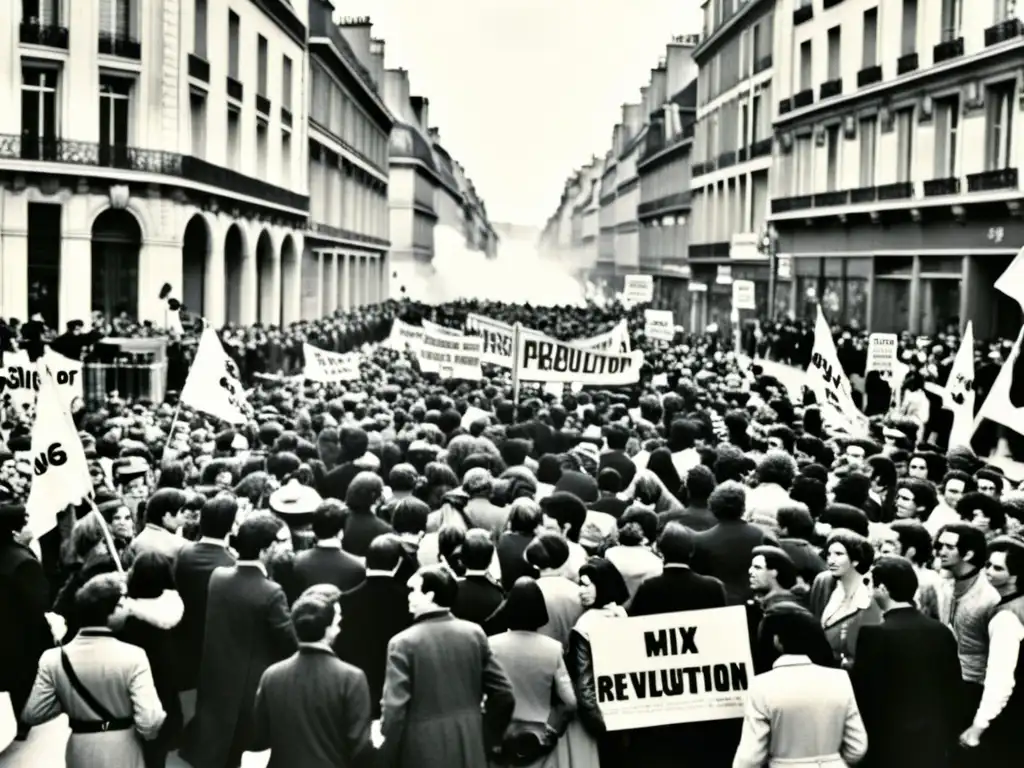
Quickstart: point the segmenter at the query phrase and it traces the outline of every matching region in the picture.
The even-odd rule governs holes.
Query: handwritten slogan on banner
[[[742,605],[722,608],[607,620],[601,621],[600,630],[590,633],[599,709],[609,731],[742,717],[749,683],[754,674],[747,627],[746,610]]]
[[[6,352],[3,357],[3,366],[0,370],[0,399],[7,399],[19,411],[34,404],[40,387],[40,374],[37,364],[31,363],[27,351],[20,350],[13,352]],[[79,361],[75,361],[47,348],[40,361],[51,371],[61,403],[68,412],[73,413],[84,407],[84,393],[83,364]]]
[[[304,366],[303,377],[311,381],[330,384],[331,383],[354,381],[360,379],[360,354],[344,354],[320,349],[304,342],[303,347]]]
[[[409,350],[417,353],[422,343],[424,329],[414,326],[396,318],[393,323],[389,336],[384,345],[391,349],[402,352]]]
[[[477,380],[481,378],[481,358],[483,341],[480,337],[459,335],[453,335],[449,332],[438,333],[424,332],[418,356],[421,370],[425,373],[435,373],[444,379],[454,379]]]
[[[520,333],[517,351],[518,377],[523,381],[550,382],[574,382],[587,385],[622,386],[635,383],[639,380],[644,358],[643,353],[639,351],[622,354],[583,349],[573,344],[541,336],[537,337]]]

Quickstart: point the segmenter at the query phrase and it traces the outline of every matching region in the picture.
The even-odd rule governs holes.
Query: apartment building
[[[769,210],[772,137],[772,107],[777,58],[775,46],[776,0],[706,0],[702,5],[704,16],[703,32],[691,55],[699,68],[697,116],[693,149],[692,186],[692,221],[690,261],[694,299],[697,303],[694,328],[713,322],[725,327],[730,322],[732,281],[739,278],[754,281],[758,315],[768,314],[769,261],[757,248]]]
[[[639,229],[637,217],[640,199],[640,180],[637,170],[637,161],[643,149],[647,130],[647,105],[643,103],[623,104],[615,189],[614,218],[614,255],[615,275],[620,276],[637,273],[641,270],[639,247]],[[642,90],[643,98],[647,98],[647,86]]]
[[[794,278],[788,298],[794,314],[809,318],[819,302],[833,321],[878,330],[932,334],[973,320],[977,335],[1016,334],[1020,325],[1020,308],[992,289],[993,282],[1024,243],[1020,170],[1024,157],[1024,114],[1024,27],[1013,2],[984,0],[778,0],[776,20],[777,155],[773,164],[772,221],[778,232],[778,252],[790,261]]]
[[[604,282],[613,292],[620,289],[616,281],[615,257],[617,212],[616,203],[618,159],[621,145],[622,124],[616,124],[612,134],[612,145],[604,157],[603,171],[598,188],[598,257],[594,273],[594,282]]]
[[[166,0],[106,2],[71,0],[15,0],[0,4],[0,26],[8,40],[0,69],[0,95],[8,106],[0,115],[0,307],[3,315],[24,319],[39,312],[53,327],[100,312],[127,315],[164,326],[167,306],[158,296],[166,282],[189,308],[217,325],[227,321],[275,324],[300,319],[300,268],[308,206],[303,152],[293,149],[305,130],[303,79],[307,10],[279,0]]]

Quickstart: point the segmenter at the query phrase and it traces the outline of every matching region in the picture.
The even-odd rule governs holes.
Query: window
[[[747,146],[749,142],[749,106],[746,102],[740,105],[740,120],[739,122],[740,128],[739,147],[742,148]]]
[[[282,130],[282,178],[283,184],[287,187],[291,185],[292,177],[292,134],[288,131]]]
[[[859,120],[860,156],[859,185],[862,188],[875,186],[876,149],[877,143],[877,117],[870,117]]]
[[[812,87],[812,40],[806,40],[800,45],[799,72],[799,84],[798,91],[803,91]]]
[[[234,79],[239,79],[239,62],[240,50],[239,46],[240,36],[240,20],[238,15],[229,10],[228,19],[228,75]]]
[[[750,50],[748,39],[752,31],[751,29],[744,29],[741,34],[740,38],[739,57],[739,77],[743,79],[749,77],[751,71]]]
[[[27,23],[44,27],[58,24],[60,19],[60,0],[22,0],[22,21]]]
[[[99,137],[101,164],[121,167],[127,157],[127,147],[130,142],[130,117],[129,112],[132,81],[127,79],[110,77],[101,79],[100,88],[100,124]],[[104,157],[105,151],[107,155],[106,161]]]
[[[753,67],[757,67],[760,60],[763,55],[762,48],[762,24],[759,22],[753,26],[751,33],[751,59]]]
[[[1015,86],[1013,80],[989,87],[986,102],[987,137],[986,158],[986,170],[999,170],[1010,167],[1012,141]]]
[[[840,125],[836,124],[827,127],[826,132],[826,152],[827,156],[826,175],[826,191],[830,192],[838,190],[839,170],[839,155],[841,143]]]
[[[897,151],[896,159],[897,165],[897,182],[910,182],[912,178],[914,144],[913,140],[914,132],[914,107],[896,111]]]
[[[960,37],[961,33],[962,15],[962,0],[942,0],[942,40],[947,41],[954,40]]]
[[[58,131],[57,108],[57,94],[58,72],[54,70],[25,67],[22,74],[21,100],[22,112],[22,157],[26,159],[37,159],[52,158],[56,156],[56,142]]]
[[[902,13],[901,48],[901,55],[904,55],[916,52],[917,46],[918,6],[918,0],[903,0]]]
[[[206,99],[203,93],[191,92],[190,100],[191,155],[205,160],[207,152],[206,138],[207,130]]]
[[[292,65],[292,61],[286,54],[282,60],[282,94],[281,92],[282,105],[287,109],[291,110],[292,106],[292,82],[293,78]]]
[[[877,53],[878,18],[878,9],[876,7],[864,11],[863,20],[862,68],[874,67],[878,62]]]
[[[812,136],[800,136],[796,139],[794,152],[796,166],[793,180],[794,184],[793,195],[798,196],[808,193],[811,188],[813,175],[812,170],[813,149]]]
[[[100,32],[116,39],[124,39],[129,37],[131,33],[131,14],[130,10],[131,0],[100,0]]]
[[[935,174],[936,178],[949,178],[957,175],[957,143],[960,114],[960,101],[958,95],[955,95],[935,101],[935,118],[936,122],[935,137],[935,155],[936,163]]]
[[[266,180],[267,176],[268,150],[268,126],[264,123],[257,123],[256,134],[256,157],[257,163],[256,174],[257,178]]]
[[[240,114],[236,109],[228,108],[227,115],[227,166],[236,171],[240,170]]]
[[[257,62],[258,66],[257,79],[257,93],[262,96],[268,96],[267,89],[268,61],[268,44],[266,39],[261,35],[257,35]]]
[[[827,37],[827,79],[830,81],[840,78],[841,74],[841,27],[837,25],[828,30]]]
[[[207,12],[207,0],[194,0],[194,14],[193,53],[197,56],[204,59],[208,59],[207,44],[208,25]]]

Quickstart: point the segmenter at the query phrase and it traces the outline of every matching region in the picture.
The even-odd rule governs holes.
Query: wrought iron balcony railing
[[[881,65],[873,65],[860,70],[857,75],[857,82],[858,88],[864,87],[881,81],[883,75]]]
[[[994,45],[1017,37],[1024,36],[1024,22],[1019,18],[1011,18],[998,23],[986,29],[984,35],[985,43],[986,47]]]
[[[917,52],[911,52],[900,57],[897,62],[897,74],[901,75],[916,71],[919,67],[919,56]]]
[[[189,76],[208,84],[210,80],[210,67],[209,62],[195,54],[189,52],[188,59],[188,72]]]
[[[21,21],[19,38],[21,43],[68,50],[69,45],[69,33],[68,28],[54,24],[43,24],[36,20]]]
[[[98,37],[98,50],[100,54],[135,60],[141,60],[141,43],[128,35],[116,33],[101,32]]]
[[[1018,188],[1018,168],[1005,168],[985,171],[967,175],[968,192],[983,192]]]
[[[933,58],[935,65],[964,55],[964,43],[963,36],[936,44],[933,49]]]

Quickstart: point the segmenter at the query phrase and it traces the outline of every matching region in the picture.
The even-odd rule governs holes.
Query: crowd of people
[[[75,416],[93,477],[95,504],[65,510],[55,530],[34,541],[24,506],[33,470],[23,459],[31,428],[17,415],[4,422],[8,445],[0,450],[0,627],[0,690],[9,694],[21,738],[63,713],[69,720],[68,768],[162,768],[173,751],[195,768],[233,768],[245,752],[270,751],[270,766],[424,768],[657,766],[1009,766],[1024,749],[1024,663],[1024,492],[971,448],[944,446],[942,424],[898,404],[872,409],[868,438],[829,434],[811,397],[798,398],[716,336],[681,336],[670,345],[644,339],[642,307],[544,307],[465,301],[430,307],[403,300],[283,329],[224,329],[220,336],[246,382],[254,419],[235,428],[168,402],[128,401],[120,394]],[[610,731],[602,715],[591,639],[611,620],[743,605],[754,668],[742,718]],[[646,361],[636,386],[553,391],[523,383],[516,401],[508,370],[486,368],[480,381],[443,380],[421,372],[413,357],[383,344],[394,318],[461,328],[470,311],[568,340],[598,335],[624,318]],[[361,354],[360,380],[326,386],[301,379],[301,343]],[[71,357],[95,355],[102,335],[76,324],[55,339],[6,325],[8,344],[49,342]],[[171,343],[180,388],[194,343],[192,328]],[[905,357],[922,379],[938,353]],[[107,335],[152,332],[122,323]]]

